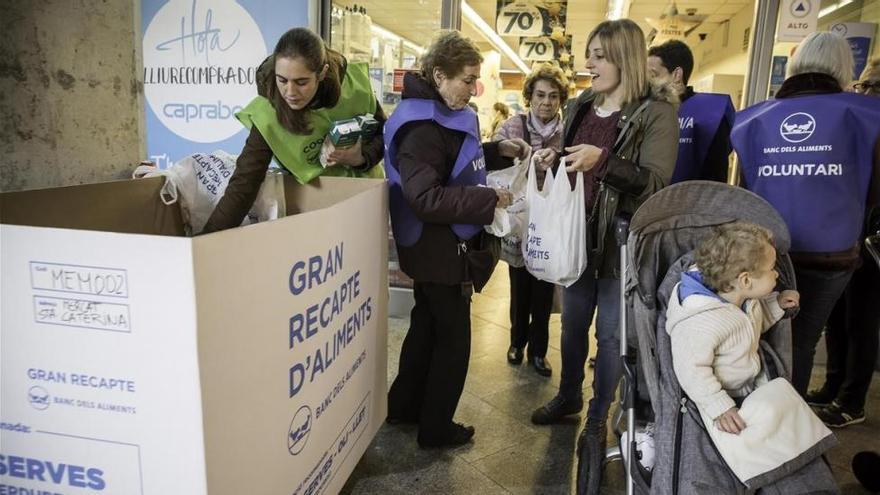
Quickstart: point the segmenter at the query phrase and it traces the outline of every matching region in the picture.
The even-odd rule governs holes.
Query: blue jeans
[[[562,362],[560,394],[567,399],[574,399],[581,396],[585,376],[584,369],[588,353],[588,331],[594,315],[598,307],[598,314],[596,323],[597,353],[593,384],[593,397],[589,403],[588,418],[601,420],[606,418],[622,373],[619,348],[619,314],[620,308],[619,279],[597,279],[595,268],[591,264],[578,281],[563,291],[563,304],[561,346]]]

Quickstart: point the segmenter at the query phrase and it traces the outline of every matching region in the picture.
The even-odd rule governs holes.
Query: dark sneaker
[[[578,461],[576,484],[576,494],[597,495],[600,487],[607,443],[607,434],[605,421],[589,418],[578,439],[576,452]]]
[[[823,386],[821,389],[809,391],[804,398],[807,404],[814,407],[825,407],[830,406],[836,397],[836,393],[832,393],[829,389]]]
[[[544,425],[556,423],[565,416],[579,413],[583,407],[583,400],[580,395],[575,399],[567,399],[560,394],[556,394],[558,395],[545,405],[535,410],[532,415],[531,420],[534,424],[540,425]]]
[[[455,447],[463,445],[469,442],[474,435],[475,431],[474,426],[467,426],[457,423],[453,423],[448,431],[446,436],[436,439],[423,439],[419,436],[418,443],[421,448],[436,448]]]
[[[864,410],[858,411],[848,411],[834,403],[829,406],[817,409],[816,414],[828,427],[835,428],[842,428],[851,425],[861,423],[865,421],[865,415]]]

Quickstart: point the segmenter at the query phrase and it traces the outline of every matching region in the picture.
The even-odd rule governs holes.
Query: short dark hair
[[[432,87],[436,85],[433,76],[433,72],[436,67],[449,78],[453,78],[459,75],[466,67],[481,64],[483,59],[479,49],[472,40],[453,30],[454,31],[441,31],[439,35],[435,37],[432,43],[423,56],[421,64],[421,75],[423,79],[430,83]]]
[[[681,67],[683,72],[683,83],[687,84],[692,73],[694,64],[692,52],[688,46],[683,42],[679,40],[670,40],[660,45],[651,47],[648,54],[659,58],[666,69],[670,72],[674,71],[676,67]]]
[[[563,71],[557,66],[546,63],[537,67],[527,76],[523,85],[522,94],[528,108],[534,91],[534,87],[538,81],[544,80],[556,86],[559,91],[560,102],[564,103],[568,97],[568,89],[569,82]]]

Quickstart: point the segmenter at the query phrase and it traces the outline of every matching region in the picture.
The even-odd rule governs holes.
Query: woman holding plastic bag
[[[524,348],[528,348],[528,362],[541,376],[549,376],[553,373],[550,364],[546,359],[549,334],[549,322],[555,285],[537,278],[530,274],[523,264],[521,255],[506,260],[502,249],[502,258],[509,264],[510,295],[511,344],[507,352],[507,361],[512,364],[521,364]],[[562,120],[559,112],[561,105],[568,98],[568,81],[560,68],[549,64],[545,64],[536,68],[525,80],[522,92],[528,112],[508,119],[499,128],[493,139],[497,141],[513,138],[521,138],[530,144],[533,151],[550,148],[558,154],[562,152]],[[543,172],[537,174],[538,184],[543,183]],[[514,246],[519,253],[520,247]]]
[[[399,371],[388,394],[388,423],[418,423],[418,444],[423,447],[448,447],[468,443],[474,434],[473,427],[454,423],[453,418],[466,378],[470,349],[470,297],[490,277],[493,264],[481,246],[483,226],[492,222],[496,207],[503,208],[510,204],[511,194],[506,190],[486,187],[486,169],[510,167],[513,157],[525,157],[530,151],[528,145],[520,138],[481,144],[477,116],[466,104],[476,92],[482,59],[480,52],[473,42],[454,30],[439,35],[423,56],[420,74],[407,74],[404,79],[402,101],[386,125],[386,147],[385,167],[389,180],[389,197],[392,226],[402,270],[414,280],[414,299],[409,328],[401,349]]]
[[[556,397],[533,413],[532,420],[534,424],[550,424],[567,415],[578,413],[584,405],[581,392],[588,349],[588,330],[597,308],[597,358],[593,382],[593,397],[590,401],[585,428],[578,443],[579,449],[590,448],[591,462],[601,462],[606,436],[606,420],[620,376],[618,320],[620,307],[618,254],[613,233],[615,217],[632,214],[649,196],[669,183],[676,161],[678,134],[677,110],[674,93],[667,88],[651,88],[648,81],[646,43],[641,29],[632,20],[623,19],[600,23],[588,36],[586,69],[592,74],[592,87],[566,106],[564,114],[565,171],[584,174],[584,184],[587,225],[588,264],[580,279],[564,290],[561,339],[562,367],[560,389]],[[545,169],[558,162],[558,154],[550,148],[536,152],[536,166]]]
[[[321,38],[306,28],[295,28],[286,32],[279,40],[272,55],[262,63],[257,73],[258,96],[235,116],[251,131],[236,162],[236,167],[223,196],[205,226],[203,234],[239,226],[254,202],[273,156],[300,183],[304,184],[321,175],[383,177],[382,168],[376,166],[383,157],[382,127],[385,116],[373,93],[366,64],[349,63],[342,55],[326,46]],[[323,165],[320,158],[321,150],[333,122],[371,113],[378,124],[378,132],[367,141],[360,140],[345,149],[331,147]]]

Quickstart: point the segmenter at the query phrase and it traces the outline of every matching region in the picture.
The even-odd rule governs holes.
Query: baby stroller
[[[747,190],[715,182],[688,181],[665,188],[646,201],[631,219],[626,245],[622,249],[624,274],[621,291],[623,299],[621,352],[624,365],[620,405],[612,424],[619,441],[628,445],[622,451],[637,454],[624,456],[628,493],[680,494],[801,493],[838,493],[828,465],[820,458],[798,463],[798,457],[775,471],[773,477],[750,489],[739,481],[718,453],[694,404],[682,392],[673,370],[669,336],[665,330],[667,301],[680,274],[693,263],[693,251],[701,239],[715,226],[737,220],[753,222],[772,230],[778,254],[777,268],[781,287],[795,288],[794,273],[789,256],[790,238],[785,223],[769,203]],[[791,377],[791,321],[785,318],[764,334],[761,344],[763,364],[771,377]],[[639,462],[635,435],[630,436],[623,431],[622,424],[627,415],[628,430],[637,432],[648,423],[653,423],[653,445],[656,462],[650,471]]]

